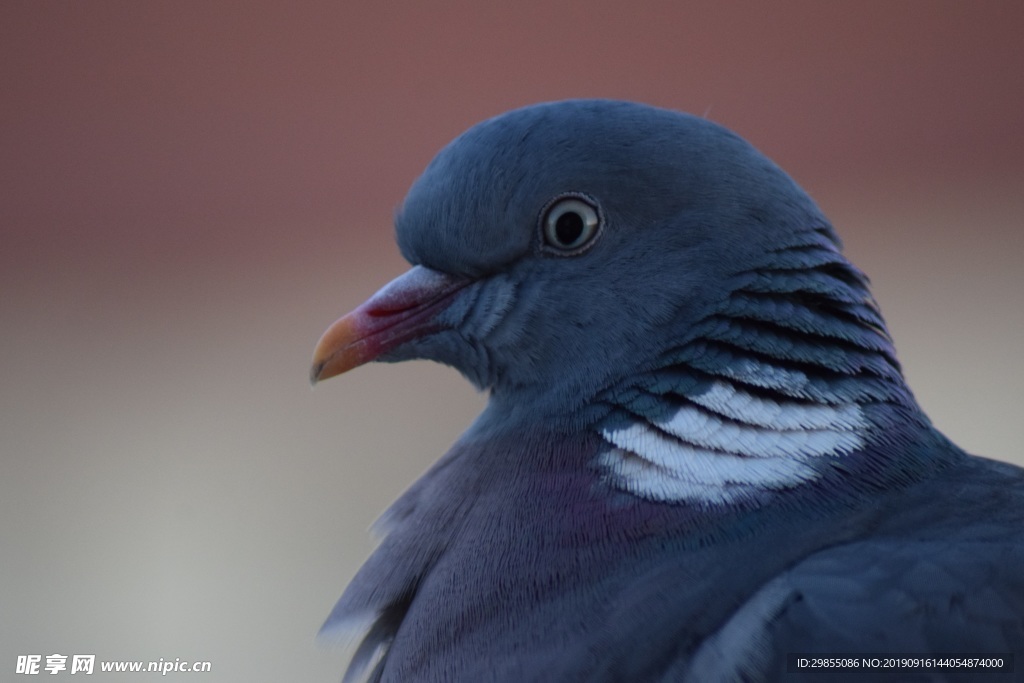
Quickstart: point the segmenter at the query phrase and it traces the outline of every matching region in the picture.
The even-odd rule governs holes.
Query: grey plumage
[[[843,257],[839,239],[820,210],[788,176],[737,136],[706,120],[630,103],[570,100],[518,110],[473,127],[440,153],[413,186],[396,220],[399,247],[415,268],[326,331],[314,356],[313,380],[324,379],[369,361],[427,358],[451,365],[490,395],[488,407],[451,450],[390,509],[381,523],[385,538],[332,611],[326,632],[357,625],[367,629],[348,676],[378,681],[786,681],[788,652],[1024,653],[1024,470],[965,454],[935,429],[912,397],[866,277]],[[976,669],[874,672],[870,680],[977,680]],[[841,680],[830,672],[793,674],[795,680]],[[1021,673],[986,674],[984,680],[1021,680]]]

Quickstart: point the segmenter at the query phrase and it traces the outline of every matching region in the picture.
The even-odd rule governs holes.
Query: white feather
[[[697,407],[685,406],[677,411],[669,420],[655,423],[659,428],[697,446],[753,457],[791,457],[802,458],[851,452],[863,443],[858,434],[840,426],[833,428],[820,427],[811,429],[794,428],[782,429],[757,426],[743,426],[734,422],[728,422]]]
[[[649,422],[640,417],[627,426],[600,432],[610,446],[597,460],[618,486],[639,496],[660,500],[686,500],[717,504],[728,503],[752,489],[774,490],[792,487],[818,477],[813,460],[824,457],[841,457],[864,446],[863,431],[868,424],[857,404],[833,406],[771,401],[745,393],[720,380],[702,395],[690,398],[694,404],[683,406],[666,419]]]
[[[707,392],[689,398],[694,402],[724,416],[747,423],[780,430],[804,428],[813,429],[833,429],[837,428],[858,429],[866,426],[860,406],[853,403],[835,406],[821,404],[807,405],[794,402],[779,402],[753,396],[738,390],[728,382],[716,381]]]

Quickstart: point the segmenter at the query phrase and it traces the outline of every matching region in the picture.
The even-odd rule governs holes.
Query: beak
[[[323,333],[314,350],[310,379],[312,384],[340,374],[376,359],[383,354],[405,342],[443,329],[445,325],[437,323],[437,315],[451,304],[456,293],[468,284],[470,280],[453,276],[421,266],[416,266],[388,284],[360,306],[335,322]]]

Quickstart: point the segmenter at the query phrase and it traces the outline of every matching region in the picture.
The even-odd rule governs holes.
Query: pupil
[[[555,229],[556,236],[559,242],[564,245],[570,245],[576,242],[582,234],[584,229],[584,222],[582,217],[577,212],[569,211],[556,218]]]

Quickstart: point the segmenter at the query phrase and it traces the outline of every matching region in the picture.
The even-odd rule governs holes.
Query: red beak
[[[374,360],[384,353],[407,341],[438,331],[444,327],[436,321],[437,315],[451,304],[456,293],[468,284],[469,280],[449,275],[421,266],[416,266],[386,285],[363,304],[334,323],[323,333],[314,350],[310,381],[314,384]]]

